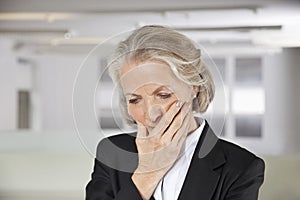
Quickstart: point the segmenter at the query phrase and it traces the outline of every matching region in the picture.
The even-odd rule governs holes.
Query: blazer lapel
[[[209,126],[207,122],[201,135],[198,143],[194,152],[190,166],[182,188],[178,198],[178,200],[184,200],[188,199],[191,200],[195,199],[208,200],[212,199],[213,194],[218,182],[220,175],[214,170],[222,166],[226,162],[223,154],[218,144],[218,139]]]

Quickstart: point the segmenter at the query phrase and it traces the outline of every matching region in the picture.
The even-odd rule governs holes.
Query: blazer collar
[[[207,122],[205,126],[199,140],[192,158],[192,160],[185,179],[183,186],[179,195],[178,200],[183,200],[187,199],[191,200],[195,199],[211,199],[218,182],[220,175],[216,170],[218,168],[222,166],[226,161],[220,145],[218,142],[218,138],[213,132]]]
[[[190,164],[188,171],[179,195],[178,200],[187,200],[185,199],[194,200],[202,199],[206,200],[211,199],[218,182],[220,175],[217,169],[219,169],[226,161],[221,145],[218,141],[219,139],[214,133],[209,125],[206,120],[205,125],[198,142]],[[137,152],[136,146],[132,151]],[[154,199],[152,195],[151,200]]]

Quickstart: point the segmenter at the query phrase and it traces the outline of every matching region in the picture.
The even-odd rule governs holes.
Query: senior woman
[[[195,112],[204,113],[214,98],[214,84],[211,74],[201,60],[201,52],[187,37],[168,27],[151,25],[142,27],[136,30],[125,40],[119,43],[109,67],[111,77],[119,89],[121,110],[128,124],[137,126],[137,132],[120,134],[106,138],[99,143],[91,180],[86,187],[86,200],[109,200],[113,199],[122,200],[148,199],[165,200],[194,200],[257,200],[259,189],[264,179],[264,164],[263,160],[243,148],[218,138],[212,130],[207,121],[194,115]]]

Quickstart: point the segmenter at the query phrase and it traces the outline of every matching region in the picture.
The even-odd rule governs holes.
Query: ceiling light
[[[73,18],[74,18],[75,14],[69,13],[45,13],[39,12],[41,13],[31,12],[20,13],[14,12],[16,13],[11,12],[13,13],[0,13],[0,20],[22,21],[28,21],[26,20],[32,21],[30,20],[37,21],[44,21],[51,22],[59,20],[67,20]]]

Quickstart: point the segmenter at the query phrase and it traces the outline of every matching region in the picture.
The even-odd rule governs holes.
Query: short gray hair
[[[119,71],[121,67],[127,64],[136,64],[136,65],[152,61],[163,62],[170,66],[176,76],[190,85],[197,86],[199,87],[197,96],[193,102],[193,110],[197,112],[204,113],[213,99],[215,92],[215,86],[211,74],[201,59],[201,51],[197,49],[193,41],[184,35],[166,26],[152,25],[147,25],[136,30],[126,39],[120,42],[114,52],[114,53],[110,59],[109,66],[109,74],[114,82],[117,86],[119,91],[120,109],[125,121],[130,125],[134,125],[135,121],[129,116],[127,109],[127,105],[125,96],[119,82],[120,80]]]

